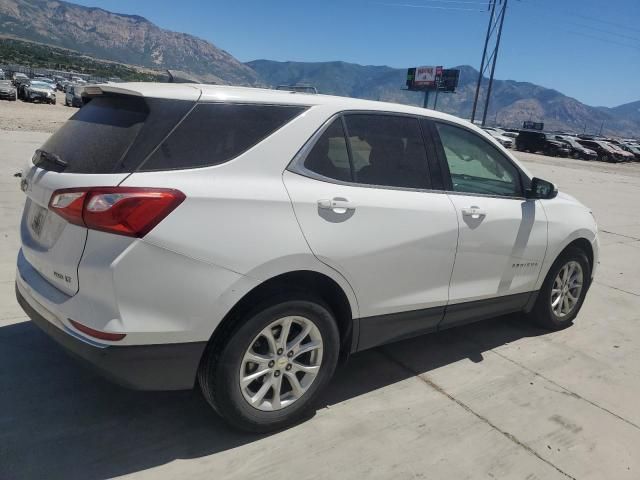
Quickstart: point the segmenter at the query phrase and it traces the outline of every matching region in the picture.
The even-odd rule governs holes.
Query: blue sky
[[[74,0],[80,4],[100,7],[114,12],[141,15],[162,27],[199,36],[226,50],[242,61],[258,59],[309,61],[341,60],[354,63],[400,67],[434,64],[448,66],[468,64],[478,68],[488,19],[487,0],[324,0],[320,1],[266,0],[222,1],[208,0]],[[558,90],[591,105],[613,106],[640,99],[640,0],[510,0],[496,73],[497,78],[529,81]]]

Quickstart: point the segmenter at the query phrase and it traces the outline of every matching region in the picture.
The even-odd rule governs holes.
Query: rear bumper
[[[199,363],[207,342],[197,342],[149,345],[120,346],[91,344],[73,335],[73,333],[57,326],[45,317],[40,311],[43,307],[37,308],[38,302],[20,289],[16,282],[16,296],[19,304],[35,324],[73,356],[90,366],[104,377],[120,385],[137,390],[180,390],[193,388]]]

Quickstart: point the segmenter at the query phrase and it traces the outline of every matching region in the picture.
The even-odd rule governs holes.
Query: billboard
[[[458,85],[459,80],[460,70],[454,69],[444,69],[439,83],[438,89],[443,92],[455,92]]]
[[[422,66],[416,68],[414,78],[414,86],[419,87],[424,87],[435,86],[437,80],[442,74],[442,66]]]
[[[544,123],[540,122],[524,121],[523,124],[523,129],[525,129],[540,130],[540,131],[544,130]]]
[[[422,66],[424,67],[409,68],[407,71],[406,85],[409,90],[416,91],[438,90],[444,92],[454,92],[458,85],[460,71],[453,69],[444,69],[440,66]]]

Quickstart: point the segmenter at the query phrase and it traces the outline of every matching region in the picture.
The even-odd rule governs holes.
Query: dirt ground
[[[34,131],[52,133],[58,128],[79,109],[71,107],[64,107],[63,93],[57,92],[58,103],[54,105],[35,103],[29,103],[21,101],[10,101],[0,100],[0,130],[23,131]]]

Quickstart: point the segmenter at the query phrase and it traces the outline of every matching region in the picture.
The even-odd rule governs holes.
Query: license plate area
[[[29,229],[31,234],[34,239],[39,239],[42,235],[45,225],[49,211],[47,209],[40,206],[32,203],[29,213],[28,223]]]

